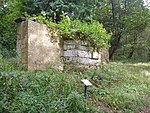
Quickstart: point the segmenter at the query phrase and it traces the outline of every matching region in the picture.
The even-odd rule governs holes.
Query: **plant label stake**
[[[87,95],[88,97],[87,92],[87,88],[92,86],[92,84],[89,80],[85,79],[81,80],[81,81],[85,86],[85,91],[84,89],[85,97],[87,100]]]

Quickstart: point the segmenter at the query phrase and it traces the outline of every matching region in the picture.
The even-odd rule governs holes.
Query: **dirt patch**
[[[106,105],[105,104],[103,100],[99,100],[97,107],[99,110],[105,109],[111,113],[118,113],[120,112],[116,110],[118,109],[110,107]]]
[[[95,103],[90,97],[88,100],[88,103],[92,105],[94,104],[98,107],[96,108],[100,110],[105,110],[109,112],[110,113],[121,113],[118,109],[113,107],[107,106],[103,100],[100,100]]]
[[[144,110],[137,113],[150,113],[150,105],[148,106],[147,106],[143,109]]]

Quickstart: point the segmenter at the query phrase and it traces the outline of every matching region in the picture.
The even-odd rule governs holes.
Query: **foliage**
[[[0,41],[1,53],[6,56],[14,56],[15,51],[16,33],[16,24],[14,20],[19,17],[27,15],[34,15],[38,16],[43,10],[45,13],[47,18],[51,18],[51,21],[57,23],[64,18],[60,15],[67,15],[73,20],[81,20],[84,24],[86,20],[86,22],[90,22],[95,23],[91,20],[96,20],[103,24],[105,29],[106,29],[107,33],[112,33],[110,42],[111,46],[110,51],[110,59],[115,55],[122,55],[128,58],[132,58],[130,57],[137,55],[133,53],[136,53],[139,49],[145,51],[142,53],[149,55],[149,45],[148,41],[150,36],[145,36],[146,30],[144,29],[149,29],[149,19],[150,11],[148,7],[144,4],[143,0],[120,0],[116,1],[110,0],[111,1],[105,0],[77,0],[79,1],[73,0],[18,0],[6,0],[4,5],[0,5],[0,16],[2,17],[0,23]],[[96,41],[98,39],[98,38],[94,40]],[[82,33],[79,34],[82,35]]]
[[[35,16],[37,15],[39,20],[45,21],[47,21],[43,19],[51,18],[51,23],[51,24],[55,25],[55,21],[57,23],[61,20],[58,27],[61,29],[61,35],[68,37],[68,33],[71,34],[71,38],[77,36],[77,38],[81,38],[87,40],[94,45],[103,46],[107,45],[110,37],[109,35],[105,33],[106,31],[104,30],[102,25],[95,21],[91,21],[90,14],[89,15],[90,9],[87,8],[90,7],[88,8],[92,7],[84,0],[80,0],[79,2],[73,1],[69,1],[67,2],[63,0],[51,0],[53,1],[45,0],[44,1],[38,0],[39,1],[31,0],[28,1],[24,0],[19,0],[21,1],[16,0],[12,2],[11,0],[7,0],[4,5],[2,5],[0,9],[1,9],[0,14],[2,18],[0,22],[1,27],[0,28],[1,32],[0,36],[1,40],[0,41],[1,53],[5,56],[10,57],[15,55],[16,41],[17,34],[16,31],[17,26],[16,25],[15,20],[19,17],[30,15],[34,15]],[[62,21],[62,13],[64,15],[68,15],[71,17],[70,22],[67,22],[65,18],[64,17]],[[83,21],[83,17],[85,21],[90,20],[88,24],[84,21],[82,22],[77,19],[82,19]],[[80,27],[76,25],[79,23]],[[41,15],[40,14],[42,10],[42,16]],[[41,17],[44,16],[46,17]],[[50,23],[50,22],[46,22],[49,23]]]
[[[74,113],[78,112],[82,112],[83,113],[85,109],[85,104],[84,99],[81,95],[76,92],[77,86],[76,81],[73,76],[71,76],[61,72],[57,72],[56,70],[52,69],[42,72],[27,72],[19,69],[14,66],[10,65],[5,60],[0,57],[0,107],[0,112],[5,112],[9,113],[18,112],[48,112],[59,113],[66,112],[64,113],[70,112]],[[4,68],[2,63],[4,63]]]
[[[92,113],[97,112],[101,113],[109,111],[108,108],[110,106],[112,109],[122,112],[136,112],[141,110],[145,106],[149,105],[150,99],[150,88],[149,90],[150,81],[149,77],[150,71],[150,64],[146,63],[140,64],[130,64],[116,63],[112,63],[104,67],[99,70],[89,70],[83,73],[79,73],[78,75],[68,74],[52,69],[51,68],[46,71],[41,71],[31,72],[25,71],[17,67],[8,60],[5,60],[0,54],[0,112],[14,113],[15,112],[45,112],[64,113],[62,112],[69,113],[74,113],[78,112],[85,113],[85,109],[87,113]],[[83,96],[81,92],[83,93],[83,87],[81,87],[80,80],[86,78],[90,80],[94,86],[94,87],[88,89],[88,94],[90,99],[87,103],[87,107]],[[99,106],[99,101],[103,101],[104,105],[108,106],[102,110],[99,110],[95,107]],[[90,104],[92,98],[92,104]]]
[[[143,109],[143,107],[149,105],[150,99],[150,81],[149,77],[150,73],[150,64],[148,63],[141,63],[131,64],[125,63],[127,64],[119,63],[111,63],[102,69],[98,70],[89,70],[83,74],[82,75],[83,78],[87,78],[92,82],[94,86],[97,86],[89,91],[91,96],[91,97],[97,101],[98,104],[99,100],[104,101],[105,105],[109,106],[114,108],[115,112],[116,110],[119,112],[137,112]]]
[[[1,16],[0,25],[0,53],[1,53],[6,57],[11,57],[16,55],[15,49],[16,47],[16,35],[17,33],[15,19],[21,16],[21,12],[22,2],[20,1],[16,2],[15,0],[15,2],[8,0],[7,1],[7,3],[2,5],[0,5],[0,18]]]
[[[142,50],[147,50],[145,49],[149,47],[148,46],[147,41],[149,40],[149,36],[145,36],[145,34],[144,32],[148,29],[149,29],[150,25],[149,27],[150,15],[150,10],[146,8],[143,8],[142,4],[140,5],[138,4],[142,2],[139,0],[134,3],[130,4],[130,8],[129,5],[127,8],[133,12],[135,13],[133,13],[129,12],[128,17],[127,15],[124,19],[123,17],[122,20],[124,22],[122,22],[125,26],[125,28],[123,34],[124,39],[120,40],[122,41],[120,42],[124,44],[122,48],[123,50],[124,48],[124,53],[127,53],[128,51],[128,55],[124,55],[127,56],[129,58],[131,58],[136,51],[139,52],[137,51],[144,49]]]
[[[56,24],[57,23],[52,22],[52,19],[50,18],[47,19],[47,16],[45,12],[41,12],[41,15],[37,16],[30,17],[32,18],[30,19],[35,19],[40,22],[42,22],[46,24],[55,32],[59,33],[62,37],[63,39],[68,40],[83,40],[87,42],[90,45],[94,46],[96,48],[104,47],[108,47],[109,45],[108,43],[110,39],[110,36],[103,27],[103,25],[98,22],[93,20],[94,21],[88,22],[82,21],[78,19],[74,19],[70,18],[67,16],[63,16],[62,20]]]
[[[132,58],[130,57],[135,56],[134,53],[140,49],[144,49],[147,51],[149,51],[144,48],[148,48],[147,41],[150,38],[143,35],[140,35],[148,28],[149,30],[150,12],[150,11],[148,7],[146,7],[143,1],[144,0],[131,0],[133,1],[127,0],[120,0],[116,1],[112,0],[108,1],[109,0],[103,0],[103,2],[100,2],[100,0],[98,1],[102,4],[99,6],[95,5],[97,6],[95,7],[92,14],[94,14],[93,18],[96,20],[100,21],[104,26],[106,28],[107,32],[112,31],[112,35],[110,43],[111,44],[110,53],[110,58],[113,58],[114,55],[123,55],[127,58]],[[148,52],[146,53],[143,54],[148,54]],[[120,49],[119,50],[119,51],[116,50]],[[137,56],[140,57],[140,55]]]
[[[48,16],[48,17],[52,17],[52,20],[56,22],[61,20],[61,16],[59,15],[66,14],[71,17],[73,18],[77,18],[83,20],[90,20],[91,18],[90,16],[91,12],[91,10],[90,12],[92,5],[93,7],[93,1],[91,0],[77,0],[79,1],[73,0],[66,0],[68,1],[64,0],[31,0],[29,1],[25,1],[24,4],[24,8],[23,10],[27,12],[29,15],[36,14],[34,15],[38,15],[42,12],[40,11],[45,11]]]
[[[81,111],[85,111],[85,107],[86,109],[85,104],[85,100],[84,102],[83,97],[76,92],[72,92],[72,93],[68,95],[67,101],[68,107],[66,108],[70,109],[68,110],[73,112],[76,113]]]

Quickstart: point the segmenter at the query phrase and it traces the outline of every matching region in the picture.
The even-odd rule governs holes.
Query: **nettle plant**
[[[42,11],[40,15],[31,17],[31,19],[34,19],[45,24],[51,28],[52,32],[56,32],[59,33],[63,40],[81,40],[86,41],[88,45],[93,47],[98,50],[100,49],[98,48],[108,48],[110,46],[109,43],[109,42],[111,35],[107,33],[105,29],[102,27],[104,26],[97,21],[93,20],[89,21],[91,22],[82,21],[78,19],[74,19],[70,18],[67,16],[62,16],[62,20],[61,21],[57,23],[53,22],[51,18],[48,17],[44,11]]]

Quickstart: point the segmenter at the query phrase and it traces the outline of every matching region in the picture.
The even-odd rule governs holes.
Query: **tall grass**
[[[75,113],[79,112],[83,113],[85,110],[85,101],[81,94],[80,95],[77,91],[77,86],[75,78],[73,76],[57,71],[53,69],[49,69],[46,71],[40,72],[42,71],[34,72],[29,72],[18,69],[13,65],[0,57],[0,112],[11,113],[22,113],[20,112],[27,113],[25,112],[38,113],[36,112],[45,113]]]
[[[5,113],[24,113],[28,112],[35,113],[39,112],[40,113],[101,113],[105,113],[110,112],[110,108],[117,112],[128,113],[137,112],[143,109],[144,106],[150,105],[150,64],[147,63],[143,64],[133,64],[111,63],[104,67],[100,69],[88,70],[83,73],[69,74],[55,70],[50,68],[46,71],[29,72],[19,68],[13,63],[9,62],[0,56],[0,112]],[[87,106],[83,95],[83,91],[84,87],[81,87],[80,80],[84,78],[89,79],[92,83],[94,87],[88,89],[89,98],[92,99],[87,102]],[[98,106],[100,101],[106,106],[101,110],[97,110],[102,106]],[[89,103],[92,102],[92,104]]]

